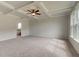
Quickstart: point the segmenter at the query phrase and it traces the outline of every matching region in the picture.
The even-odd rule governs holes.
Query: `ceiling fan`
[[[27,10],[28,14],[32,14],[32,16],[38,15],[42,15],[41,14],[39,10],[40,9],[29,9]]]

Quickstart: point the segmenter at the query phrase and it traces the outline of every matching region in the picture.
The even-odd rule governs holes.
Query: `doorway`
[[[18,24],[17,33],[17,37],[20,36],[21,38],[21,34],[22,24],[20,21]]]

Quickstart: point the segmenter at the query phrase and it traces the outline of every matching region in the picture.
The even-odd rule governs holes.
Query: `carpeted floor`
[[[13,39],[9,40],[3,41],[0,42],[0,56],[3,57],[70,57],[79,56],[77,54],[71,45],[70,46],[67,40],[55,39],[49,38],[37,37],[27,36],[29,37],[25,37]]]

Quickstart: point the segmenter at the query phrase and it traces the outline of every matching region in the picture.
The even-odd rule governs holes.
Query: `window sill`
[[[77,39],[72,36],[69,37],[72,38],[74,40],[79,43],[79,39]]]

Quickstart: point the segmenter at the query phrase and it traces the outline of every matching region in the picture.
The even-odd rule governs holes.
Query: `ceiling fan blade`
[[[26,14],[30,14],[32,13],[28,13]]]
[[[31,13],[35,13],[35,10],[33,8]]]
[[[40,13],[36,13],[38,15],[42,15]]]
[[[37,12],[39,12],[39,10],[34,11]]]
[[[31,12],[26,12],[26,14],[31,14]]]
[[[32,11],[30,10],[26,10],[30,12]]]

